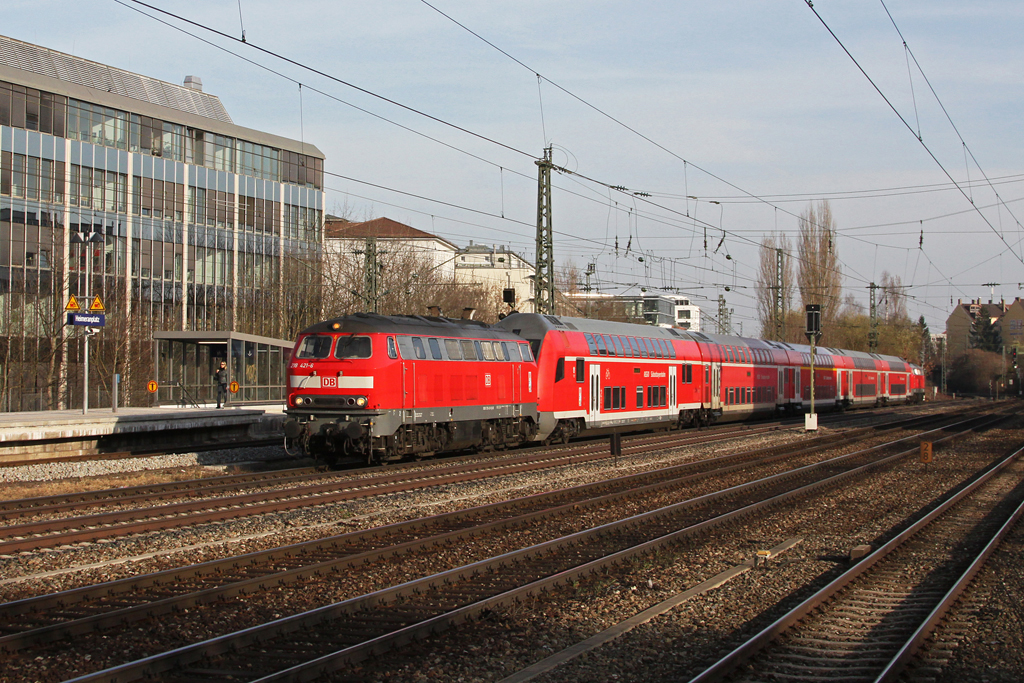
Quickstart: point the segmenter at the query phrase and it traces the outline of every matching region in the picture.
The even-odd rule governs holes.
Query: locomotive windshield
[[[298,351],[296,357],[300,359],[320,359],[329,357],[333,339],[328,335],[309,335],[303,339]]]
[[[371,357],[371,339],[368,337],[361,337],[352,336],[348,337],[339,337],[335,351],[335,358],[340,359],[367,359]]]

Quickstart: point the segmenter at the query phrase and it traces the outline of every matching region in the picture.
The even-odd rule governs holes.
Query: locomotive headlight
[[[367,401],[366,397],[365,397],[359,396],[361,397],[357,397],[355,402],[357,406],[361,408],[366,406],[367,402]]]

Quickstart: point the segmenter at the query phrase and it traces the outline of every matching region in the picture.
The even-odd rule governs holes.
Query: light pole
[[[88,231],[84,237],[82,233],[74,232],[69,239],[70,243],[83,244],[82,248],[86,250],[86,278],[83,296],[83,302],[89,307],[93,255],[91,249],[98,243],[103,243],[105,237],[99,232]],[[89,395],[89,340],[93,332],[87,326],[83,339],[83,401],[82,414],[86,415],[88,411]]]

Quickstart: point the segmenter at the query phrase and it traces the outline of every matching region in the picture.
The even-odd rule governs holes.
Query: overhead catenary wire
[[[243,44],[253,49],[299,68],[305,70],[412,113],[510,151],[534,159],[535,155],[489,137],[416,108],[397,101],[298,61],[248,41],[244,41],[221,31],[139,0],[126,0],[131,2],[226,39]],[[114,0],[120,4],[126,4],[120,0]]]
[[[914,136],[922,147],[946,176],[957,188],[960,192],[973,206],[973,202],[968,194],[961,185],[957,182],[931,149],[924,141],[917,136],[912,127],[844,44],[835,33],[814,6],[812,0],[805,0],[808,7],[862,74],[904,125]],[[975,211],[1007,247],[1014,256],[1024,264],[1024,257],[1017,253],[1010,244],[981,211],[975,207]]]
[[[463,153],[469,154],[482,161],[499,166],[500,171],[498,172],[503,175],[503,167],[499,164],[494,164],[496,163],[491,161],[483,158],[476,155],[473,155],[468,152],[461,150],[454,146],[442,141],[435,138],[432,138],[410,128],[402,126],[407,130],[417,135],[421,135],[424,137],[455,150],[459,151]],[[681,215],[686,216],[692,220],[692,224],[687,228],[687,226],[681,226],[674,222],[675,219],[665,219],[667,218],[655,219],[660,223],[671,224],[675,227],[679,229],[689,229],[691,235],[694,235],[694,230],[700,222],[694,220],[689,209],[688,205],[686,209]],[[638,208],[634,208],[634,218],[639,218],[642,214],[646,219],[649,215],[648,212],[643,211]],[[395,125],[402,125],[400,124],[395,124],[387,119],[378,115],[363,109],[359,108],[360,110],[370,114],[376,117],[394,124]],[[499,219],[504,219],[504,207],[503,205],[504,201],[504,197],[502,196],[502,207],[500,213],[495,216]],[[335,97],[327,94],[320,91],[316,91],[332,99],[342,101]],[[677,158],[681,158],[684,163],[684,173],[689,163],[686,159],[682,159],[682,156]],[[532,160],[534,155],[529,154],[520,150],[513,150],[518,151],[522,154],[528,156]],[[520,221],[519,223],[524,226],[528,226],[532,227],[532,223],[528,223],[524,221]],[[590,240],[593,244],[597,245],[601,245],[603,243],[599,240]],[[515,174],[527,178],[530,176],[511,170]],[[266,50],[262,50],[268,54],[278,57],[276,54]],[[487,212],[482,212],[486,215],[494,216],[494,214]],[[144,3],[137,3],[147,7],[152,7]],[[502,182],[502,195],[504,194],[503,180]],[[790,212],[786,211],[784,212],[790,215],[795,215]],[[563,191],[570,191],[564,188],[559,188]],[[750,240],[746,240],[752,244],[756,242]],[[343,103],[347,106],[354,106],[347,103]],[[729,230],[730,234],[735,234],[735,231],[730,231]],[[607,242],[603,242],[604,246],[607,247]],[[541,75],[534,72],[539,77],[543,78]],[[747,196],[754,197],[747,192]],[[559,234],[566,235],[568,234],[560,232]],[[556,84],[552,84],[557,87],[562,88]],[[260,65],[256,64],[262,68],[267,68]],[[416,111],[415,109],[409,108],[412,111]],[[449,203],[453,206],[457,206],[458,205]],[[849,267],[847,266],[848,269],[847,272],[850,273]],[[687,199],[687,204],[689,204],[689,199]],[[704,171],[698,167],[697,167],[699,170]],[[574,237],[573,235],[569,235],[567,236]],[[215,46],[221,49],[220,46]],[[334,79],[340,81],[341,83],[340,79]],[[382,98],[386,100],[388,98]],[[673,213],[679,213],[678,211]],[[157,11],[162,11],[160,10],[154,10]],[[229,36],[227,37],[233,39]],[[250,59],[246,61],[251,61]],[[283,75],[282,73],[278,75]],[[288,76],[283,76],[286,78]],[[243,59],[247,58],[242,57]],[[255,64],[257,63],[251,62]],[[410,193],[411,195],[414,193]],[[171,13],[166,13],[169,14]],[[546,80],[548,79],[543,79]],[[308,88],[311,89],[313,88]],[[545,134],[546,136],[546,131]]]

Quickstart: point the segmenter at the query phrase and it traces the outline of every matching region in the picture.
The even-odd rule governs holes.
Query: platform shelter
[[[294,342],[231,331],[162,331],[153,333],[154,362],[157,390],[154,394],[154,405],[193,405],[202,406],[216,403],[217,388],[213,376],[221,361],[227,361],[230,383],[238,382],[237,393],[228,393],[228,404],[251,404],[283,401],[286,397],[287,365]]]

